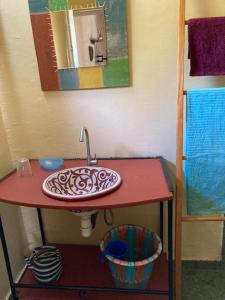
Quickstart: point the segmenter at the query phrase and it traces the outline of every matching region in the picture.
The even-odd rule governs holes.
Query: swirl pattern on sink
[[[121,178],[119,174],[113,170],[101,167],[78,167],[76,168],[66,169],[55,173],[49,176],[44,182],[42,187],[44,192],[48,195],[52,197],[64,200],[76,200],[99,196],[103,194],[108,193],[114,190],[119,186],[121,182]]]

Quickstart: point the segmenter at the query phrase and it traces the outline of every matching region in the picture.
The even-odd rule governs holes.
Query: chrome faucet
[[[87,162],[89,166],[92,166],[97,164],[96,155],[96,153],[94,159],[91,157],[90,149],[89,136],[88,131],[86,127],[82,127],[81,131],[80,132],[80,137],[79,141],[82,142],[84,142],[84,138],[85,138],[87,151]]]

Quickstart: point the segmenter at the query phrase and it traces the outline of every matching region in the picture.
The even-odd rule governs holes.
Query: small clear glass
[[[22,158],[17,161],[17,176],[22,177],[27,177],[32,175],[32,171],[30,163],[28,158]]]

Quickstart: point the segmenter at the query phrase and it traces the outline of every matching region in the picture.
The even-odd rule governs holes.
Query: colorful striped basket
[[[127,244],[128,250],[126,256],[123,260],[115,258],[113,256],[106,254],[110,269],[115,282],[117,288],[146,289],[148,285],[149,280],[151,276],[154,263],[161,253],[162,249],[162,244],[160,239],[156,233],[152,232],[148,229],[140,226],[130,225],[121,225],[112,229],[106,233],[103,239],[100,244],[100,246],[102,253],[107,252],[107,248],[109,244],[113,241],[117,240],[121,240]]]

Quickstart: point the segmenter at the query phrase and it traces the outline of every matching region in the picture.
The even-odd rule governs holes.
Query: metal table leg
[[[12,299],[14,300],[18,300],[18,298],[16,294],[16,291],[13,277],[12,272],[11,266],[9,258],[7,246],[4,231],[2,221],[0,215],[0,235],[3,251],[4,256],[6,265],[7,272],[9,280],[11,291]]]
[[[37,208],[38,219],[39,223],[41,236],[43,246],[44,244],[45,246],[46,242],[44,229],[42,217],[41,210],[40,208]]]
[[[164,248],[164,208],[162,200],[160,203],[160,237],[162,242],[163,250]]]
[[[173,255],[172,251],[173,247],[173,209],[173,201],[168,201],[168,263],[169,289],[169,300],[172,300],[173,298]]]

